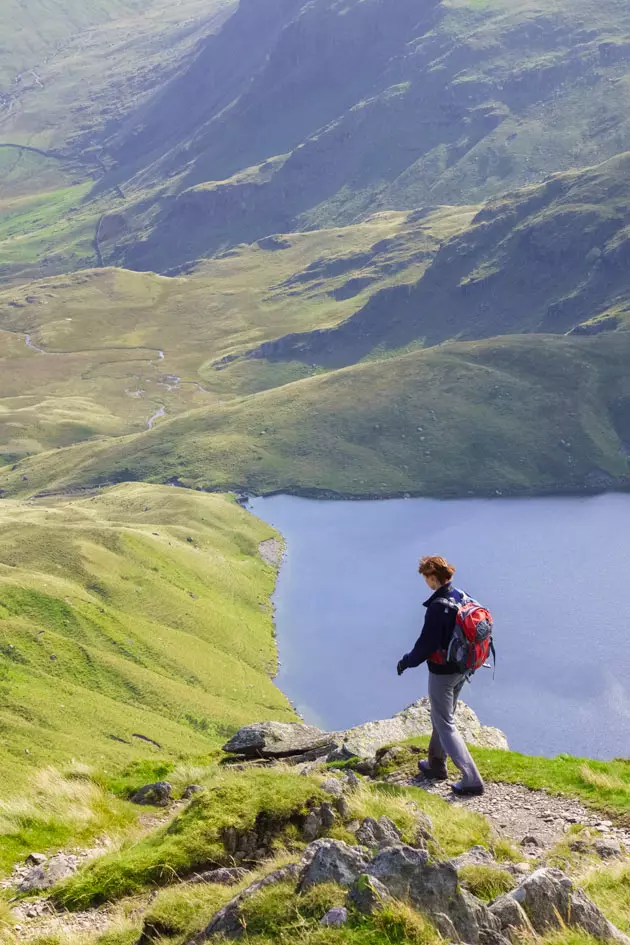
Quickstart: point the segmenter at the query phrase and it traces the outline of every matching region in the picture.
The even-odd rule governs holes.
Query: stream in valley
[[[547,755],[566,753],[603,758],[630,756],[630,613],[625,603],[630,577],[630,494],[613,494],[594,497],[518,499],[327,501],[278,496],[250,501],[248,508],[282,532],[288,548],[274,597],[281,669],[277,681],[307,721],[337,730],[372,719],[386,718],[426,693],[426,666],[396,677],[396,661],[412,647],[421,629],[428,590],[416,567],[421,554],[443,554],[459,568],[454,582],[491,608],[496,622],[497,674],[481,669],[462,695],[485,723],[504,729],[514,750]]]

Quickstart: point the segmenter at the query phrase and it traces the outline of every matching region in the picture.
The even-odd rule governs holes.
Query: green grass
[[[8,872],[13,865],[34,850],[41,851],[57,850],[69,845],[86,845],[97,836],[107,836],[112,839],[137,832],[138,808],[112,797],[104,788],[93,782],[81,766],[77,765],[63,774],[52,768],[41,769],[33,778],[27,795],[0,801],[0,873]]]
[[[269,600],[276,574],[258,555],[258,544],[272,533],[227,498],[133,484],[90,497],[24,504],[3,500],[0,515],[3,540],[0,552],[0,695],[0,714],[3,730],[1,791],[4,796],[19,790],[35,771],[52,764],[62,769],[76,756],[120,780],[119,770],[134,760],[167,760],[171,764],[208,755],[241,725],[260,717],[294,718],[291,708],[270,680],[277,665]]]
[[[465,866],[459,872],[460,879],[464,886],[478,898],[486,902],[490,902],[514,888],[516,884],[514,877],[507,870],[480,864]]]
[[[76,910],[138,893],[144,889],[173,883],[178,877],[222,865],[230,865],[232,860],[223,843],[223,831],[231,827],[241,831],[252,830],[257,824],[278,847],[292,836],[291,826],[311,805],[326,798],[314,780],[292,773],[250,769],[242,772],[219,773],[207,781],[208,791],[197,796],[185,810],[167,827],[117,853],[103,857],[57,888],[55,895],[56,902],[64,907]]]
[[[116,441],[102,441],[34,457],[0,473],[1,487],[20,494],[43,488],[63,489],[69,485],[135,478],[163,482],[176,475],[189,487],[212,489],[241,488],[262,494],[279,490],[362,496],[405,494],[460,496],[464,494],[528,494],[549,491],[590,491],[590,476],[602,475],[610,488],[628,483],[628,462],[621,450],[619,405],[629,402],[626,363],[630,349],[630,332],[617,335],[583,339],[533,335],[442,346],[378,363],[363,364],[303,380],[272,391],[198,411],[159,424],[153,432]]]
[[[604,869],[600,867],[591,871],[582,879],[581,884],[588,896],[593,899],[611,921],[620,929],[626,933],[630,933],[630,866],[626,864],[618,864]]]
[[[246,902],[240,911],[239,917],[248,938],[262,945],[270,942],[295,945],[360,945],[435,945],[440,939],[430,922],[404,904],[395,902],[386,904],[380,912],[369,918],[351,914],[349,925],[337,930],[322,928],[319,923],[328,910],[344,903],[346,891],[332,884],[324,884],[296,896],[294,884],[284,883],[262,890]]]

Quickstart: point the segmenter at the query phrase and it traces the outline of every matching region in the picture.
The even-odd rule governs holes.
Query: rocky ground
[[[420,776],[411,779],[401,778],[403,782],[440,795],[447,801],[456,805],[462,805],[483,815],[490,821],[498,834],[520,844],[528,857],[535,858],[564,839],[572,825],[581,825],[590,829],[596,838],[595,843],[599,854],[604,858],[615,858],[630,850],[630,830],[615,827],[610,820],[605,820],[573,798],[553,795],[546,792],[533,790],[518,784],[488,783],[484,795],[461,800],[454,797],[447,782],[431,782]]]
[[[574,798],[531,789],[519,784],[488,783],[483,797],[455,798],[448,782],[432,782],[412,770],[421,755],[391,744],[393,734],[404,737],[425,733],[431,728],[424,699],[391,720],[376,722],[342,733],[327,733],[313,727],[288,723],[260,723],[241,729],[225,747],[236,767],[291,765],[296,771],[323,776],[321,783],[331,800],[310,811],[301,828],[307,850],[296,862],[250,884],[214,916],[199,941],[215,934],[237,936],[241,905],[264,886],[291,880],[299,891],[330,880],[348,889],[347,906],[368,914],[388,898],[404,898],[429,916],[447,941],[478,941],[482,945],[507,945],[511,934],[542,932],[563,923],[576,924],[599,938],[630,945],[630,940],[615,928],[573,883],[571,854],[585,854],[601,864],[630,861],[630,830],[607,821]],[[522,853],[521,862],[497,863],[490,852],[478,846],[450,861],[441,862],[430,818],[421,813],[415,845],[405,844],[396,825],[386,817],[350,822],[345,814],[348,796],[363,782],[383,781],[416,787],[488,818],[496,837],[506,838]],[[115,911],[107,908],[71,913],[56,910],[48,897],[48,889],[109,848],[105,842],[86,850],[60,851],[50,858],[34,853],[1,886],[16,893],[41,892],[40,897],[14,902],[15,930],[23,942],[39,936],[69,936],[75,933],[99,934],[116,923]],[[458,892],[458,870],[472,865],[493,868],[511,874],[515,888],[487,906],[467,891]],[[168,783],[160,782],[141,789],[132,800],[149,805],[143,826],[146,833],[173,817],[201,787],[191,784],[181,801],[172,802]],[[503,733],[482,727],[473,712],[464,705],[458,716],[468,741],[507,748]],[[248,869],[219,869],[186,881],[231,885],[244,881]],[[328,759],[342,759],[350,754],[360,756],[356,772],[330,772],[326,766]],[[330,839],[326,834],[340,819],[356,838],[356,846]],[[346,906],[334,909],[323,924],[342,925],[349,920]],[[139,916],[152,898],[148,893],[133,904]],[[225,835],[226,852],[233,839],[233,854],[238,860],[239,838]],[[562,851],[566,851],[566,873],[554,868],[562,864]]]

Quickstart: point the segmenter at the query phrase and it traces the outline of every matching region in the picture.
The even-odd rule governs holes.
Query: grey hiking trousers
[[[428,751],[428,760],[432,767],[439,769],[444,767],[447,755],[462,773],[461,785],[465,787],[477,787],[483,784],[481,776],[463,739],[456,728],[454,718],[458,700],[466,678],[463,674],[439,675],[429,672],[429,681],[428,692],[430,701],[433,730]]]

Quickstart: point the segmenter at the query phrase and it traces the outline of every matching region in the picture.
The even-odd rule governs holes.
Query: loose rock
[[[171,799],[172,787],[168,782],[157,782],[155,783],[146,785],[139,789],[131,798],[132,803],[143,805],[149,805],[159,807],[167,807]]]
[[[328,911],[324,917],[321,920],[320,925],[327,927],[338,928],[344,926],[348,920],[348,910],[344,907],[335,907]]]

